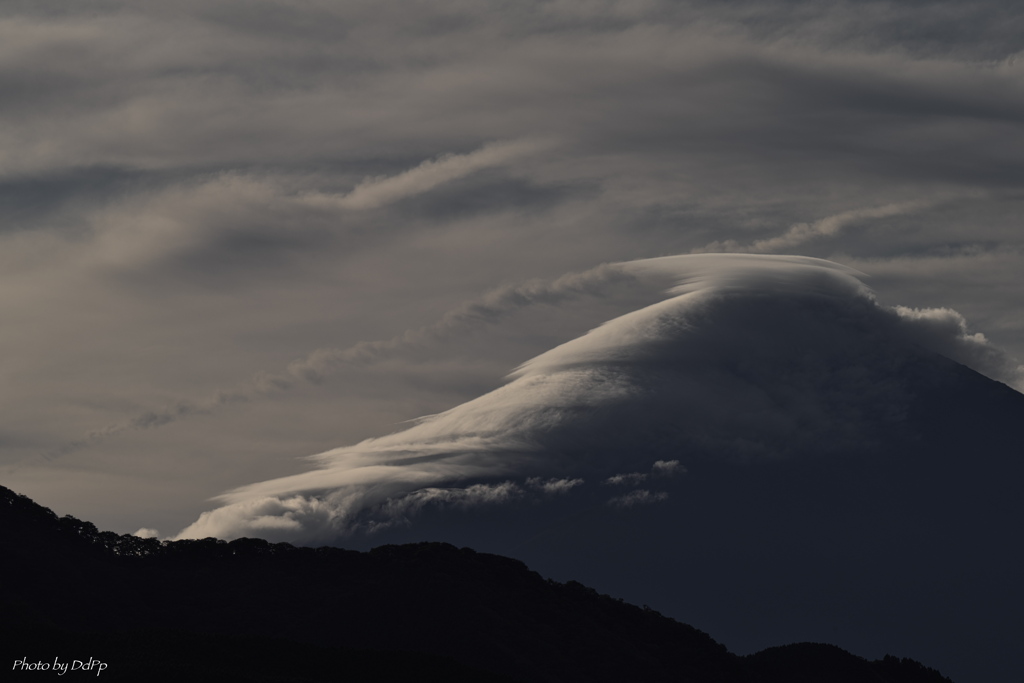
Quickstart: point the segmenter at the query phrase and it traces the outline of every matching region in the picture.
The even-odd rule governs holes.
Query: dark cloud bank
[[[813,258],[699,254],[618,264],[624,272],[673,284],[670,298],[613,320],[522,365],[501,388],[394,434],[319,454],[311,472],[251,485],[222,495],[227,505],[204,514],[179,537],[240,536],[363,547],[394,541],[443,540],[516,556],[556,578],[576,578],[633,601],[647,602],[709,630],[742,652],[781,641],[828,640],[867,654],[896,649],[939,667],[958,680],[1012,680],[1021,670],[1015,652],[1024,591],[1016,578],[1024,567],[1024,554],[1014,540],[1024,507],[1015,491],[1024,466],[1017,420],[1024,409],[1024,395],[988,376],[1020,386],[1021,367],[979,335],[971,335],[956,312],[883,307],[850,269]]]

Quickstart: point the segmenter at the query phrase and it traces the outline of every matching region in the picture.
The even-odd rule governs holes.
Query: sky
[[[544,2],[261,0],[242,4],[220,0],[153,2],[0,2],[0,303],[2,354],[0,468],[4,484],[56,510],[125,534],[143,528],[175,535],[238,488],[300,475],[313,467],[305,458],[390,434],[494,392],[517,367],[605,323],[671,300],[679,269],[657,276],[619,265],[664,257],[726,252],[820,258],[849,269],[887,316],[935,323],[929,341],[984,345],[998,358],[982,372],[1012,384],[1015,358],[1024,358],[1022,179],[1024,175],[1024,14],[1006,2],[718,2],[559,0]],[[537,486],[574,481],[571,473],[543,475]]]

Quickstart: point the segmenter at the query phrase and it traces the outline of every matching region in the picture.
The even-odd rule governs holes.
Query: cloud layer
[[[735,460],[820,457],[865,447],[903,420],[914,398],[902,383],[899,369],[925,350],[945,355],[999,380],[1024,388],[1024,369],[980,335],[969,333],[962,317],[952,311],[883,307],[851,269],[818,259],[743,255],[697,255],[621,263],[614,267],[637,278],[671,282],[670,298],[612,320],[519,366],[505,386],[438,415],[423,418],[405,430],[313,456],[317,469],[244,487],[221,496],[227,506],[205,513],[179,537],[256,535],[302,542],[329,542],[406,521],[425,504],[509,504],[527,497],[525,481],[546,476],[556,482],[575,481],[637,486],[608,500],[622,508],[664,500],[669,494],[647,486],[697,458]],[[550,494],[560,487],[550,483],[542,489]]]

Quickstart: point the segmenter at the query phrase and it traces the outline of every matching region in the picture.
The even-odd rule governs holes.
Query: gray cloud
[[[646,480],[648,475],[645,473],[634,472],[632,473],[617,474],[606,479],[605,483],[613,485],[636,485]]]
[[[618,485],[635,486],[645,481],[650,477],[671,477],[677,474],[685,474],[686,468],[680,465],[679,460],[657,460],[652,464],[650,473],[639,472],[623,473],[613,475],[605,480],[605,484]]]
[[[564,478],[558,479],[554,478],[546,480],[538,477],[527,479],[526,484],[533,488],[538,489],[548,494],[560,494],[565,493],[580,485],[584,484],[584,480],[580,478]]]
[[[904,334],[910,339],[993,378],[1004,382],[1020,391],[1024,391],[1024,367],[1014,358],[1001,349],[992,345],[982,332],[971,333],[963,315],[949,308],[929,309],[920,309],[897,306],[893,309],[904,323]]]
[[[654,492],[644,489],[636,489],[626,494],[609,499],[608,503],[614,507],[627,508],[633,507],[639,505],[646,505],[666,500],[670,495],[665,492]]]
[[[417,513],[427,506],[436,505],[449,505],[459,508],[465,508],[491,504],[501,504],[522,498],[524,494],[523,489],[512,482],[507,481],[494,485],[476,484],[463,488],[440,488],[428,487],[401,498],[390,499],[382,506],[381,514],[385,521],[372,521],[368,529],[369,533],[376,533],[399,521],[408,521],[408,517]]]
[[[676,474],[684,474],[686,471],[685,467],[681,466],[679,460],[657,460],[652,466],[652,473],[661,476],[673,476]]]

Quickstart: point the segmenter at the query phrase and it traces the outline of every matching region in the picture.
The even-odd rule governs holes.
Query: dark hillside
[[[0,492],[0,602],[4,607],[3,632],[7,660],[47,661],[94,657],[109,664],[103,680],[249,680],[253,681],[406,680],[412,675],[447,680],[614,681],[772,682],[788,670],[810,662],[818,672],[849,670],[842,682],[937,683],[947,680],[919,666],[905,671],[886,660],[871,663],[835,648],[836,656],[823,658],[798,647],[739,659],[706,634],[647,609],[623,603],[572,581],[564,584],[546,580],[516,560],[435,543],[380,547],[365,553],[332,548],[301,548],[251,539],[163,542],[97,531],[93,525],[70,517],[63,518],[4,488]]]

